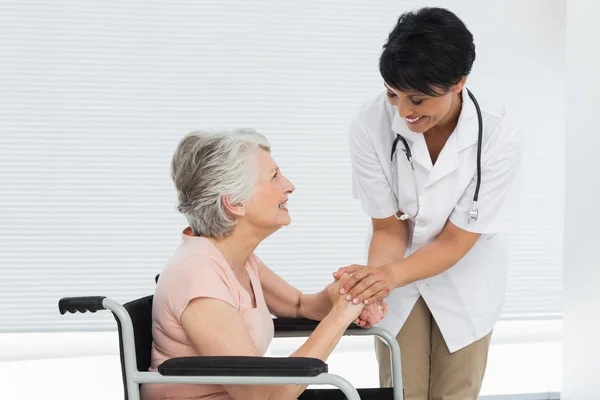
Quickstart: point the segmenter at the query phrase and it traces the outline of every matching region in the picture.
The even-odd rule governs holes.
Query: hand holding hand
[[[343,276],[350,274],[349,278],[345,279],[340,290],[341,294],[345,295],[346,300],[351,301],[356,304],[360,303],[371,304],[388,296],[394,287],[393,278],[386,268],[358,265],[350,265],[352,266],[343,267],[336,271],[333,276],[337,280]]]
[[[343,313],[349,317],[348,324],[349,324],[353,321],[358,319],[365,305],[361,303],[352,303],[347,301],[341,293],[342,285],[351,277],[347,274],[341,274],[339,279],[334,281],[326,287],[326,292],[333,307],[332,309]]]

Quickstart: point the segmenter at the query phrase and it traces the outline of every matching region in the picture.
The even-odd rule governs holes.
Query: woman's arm
[[[303,318],[319,321],[323,319],[331,309],[332,303],[328,292],[333,291],[337,293],[341,287],[338,281],[335,281],[326,286],[322,291],[314,294],[304,294],[287,282],[262,263],[260,271],[260,279],[267,306],[274,315],[278,317]],[[382,309],[378,308],[380,305],[372,304],[365,307],[357,319],[353,322],[367,329],[371,327],[381,320],[385,316],[387,309],[387,305],[382,301]]]
[[[277,317],[306,318],[319,321],[323,319],[332,308],[332,303],[327,293],[327,289],[330,285],[316,294],[304,294],[286,281],[262,263],[260,270],[260,280],[266,303],[270,311]]]
[[[181,323],[187,335],[194,347],[201,356],[261,356],[255,346],[244,322],[237,310],[229,304],[223,301],[211,298],[196,298],[190,302],[181,316]],[[354,305],[338,295],[339,289],[330,292],[334,301],[334,305],[304,344],[290,357],[309,357],[316,358],[326,361],[348,326],[359,314],[362,309],[362,305]],[[307,385],[224,385],[225,390],[231,395],[234,400],[249,399],[273,399],[290,400],[295,399],[305,390]]]

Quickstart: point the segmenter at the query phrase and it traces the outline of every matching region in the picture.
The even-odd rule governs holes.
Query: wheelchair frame
[[[98,296],[90,297],[67,297],[59,301],[60,314],[104,310],[112,311],[119,324],[122,344],[121,357],[123,363],[125,387],[128,400],[140,400],[140,384],[150,383],[199,384],[254,384],[269,385],[290,384],[329,385],[339,388],[349,400],[361,400],[358,391],[351,383],[342,377],[328,372],[328,366],[319,359],[304,358],[304,363],[298,358],[242,357],[210,357],[224,361],[229,358],[231,362],[225,369],[213,370],[206,363],[208,357],[177,358],[165,361],[159,368],[159,372],[139,371],[137,365],[134,326],[128,311],[123,305],[109,298]],[[400,349],[395,337],[385,330],[377,327],[366,329],[351,324],[343,336],[361,336],[370,335],[379,337],[386,342],[391,352],[393,388],[393,400],[404,400],[402,381]],[[302,319],[282,319],[274,318],[275,337],[308,337],[319,322]],[[255,371],[248,373],[248,362],[270,361],[270,367],[257,376]],[[182,368],[181,364],[177,365],[178,361],[193,361]],[[236,361],[244,361],[246,367],[242,368]]]

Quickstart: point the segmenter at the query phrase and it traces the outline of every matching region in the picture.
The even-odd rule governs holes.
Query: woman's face
[[[287,207],[287,203],[288,197],[295,189],[291,182],[280,172],[279,168],[271,156],[269,152],[261,149],[258,153],[257,157],[258,173],[258,180],[254,188],[254,195],[252,199],[245,207],[245,219],[253,226],[270,230],[276,230],[289,224],[291,220]]]
[[[455,97],[454,95],[461,92],[464,86],[464,80],[453,87],[446,93],[442,93],[438,96],[429,96],[412,92],[403,92],[392,88],[385,83],[388,101],[392,106],[397,107],[398,115],[404,119],[409,129],[416,133],[425,133],[440,122],[450,118],[449,113],[452,107]]]

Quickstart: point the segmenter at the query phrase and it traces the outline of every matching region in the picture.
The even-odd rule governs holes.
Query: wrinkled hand
[[[349,324],[353,321],[357,320],[364,309],[365,305],[360,303],[349,303],[341,293],[341,289],[343,284],[350,279],[350,275],[346,274],[340,274],[339,280],[335,280],[326,287],[326,292],[333,307],[338,310],[344,310],[343,312],[350,316],[348,323]]]
[[[393,278],[385,268],[379,268],[370,266],[356,265],[343,267],[336,271],[333,276],[336,280],[345,274],[350,274],[349,278],[344,280],[340,293],[345,295],[346,300],[351,301],[357,304],[362,302],[367,305],[383,299],[389,295],[394,286]]]
[[[377,301],[369,304],[365,306],[358,318],[354,322],[354,323],[366,329],[368,329],[375,325],[386,316],[388,305],[383,301]],[[382,307],[382,309],[379,308]]]

